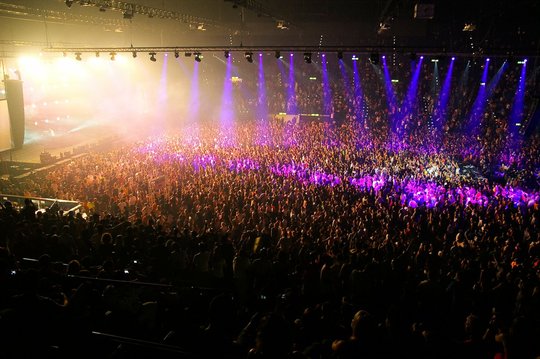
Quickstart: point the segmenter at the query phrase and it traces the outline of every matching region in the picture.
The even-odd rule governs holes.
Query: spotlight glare
[[[454,61],[455,59],[455,57],[452,57],[451,60]]]
[[[357,61],[360,59],[355,55],[352,56],[352,61]]]
[[[488,58],[487,57],[486,62],[489,62],[490,60],[490,58]]]
[[[420,59],[423,60],[424,58],[424,56],[420,56]]]
[[[198,62],[201,62],[202,57],[200,52],[196,52],[198,53],[194,53],[194,60]]]

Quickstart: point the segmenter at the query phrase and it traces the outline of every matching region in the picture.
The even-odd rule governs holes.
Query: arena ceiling
[[[435,46],[451,51],[479,53],[492,49],[502,52],[519,49],[521,53],[538,54],[540,30],[537,20],[540,16],[540,3],[534,0],[481,0],[477,1],[409,0],[132,0],[125,1],[107,0],[0,0],[0,44],[4,57],[29,47],[35,48],[55,46],[73,47],[132,46],[299,46],[379,45],[384,46]]]

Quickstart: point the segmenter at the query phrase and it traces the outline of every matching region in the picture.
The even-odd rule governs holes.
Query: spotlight
[[[451,60],[454,61],[455,59],[455,57],[452,57]]]
[[[487,57],[486,62],[489,62],[491,60],[488,58]]]
[[[189,52],[185,52],[184,56],[185,54],[185,57],[191,57],[192,55],[193,54]]]
[[[224,54],[224,56],[227,60],[230,56],[230,52],[229,51],[225,51]]]
[[[304,53],[304,59],[305,63],[310,64],[312,63],[312,54],[310,53]]]
[[[280,51],[275,51],[275,58],[278,59],[282,58]]]
[[[132,52],[132,57],[135,58],[137,57],[137,52],[135,51]]]
[[[98,58],[100,55],[100,53],[98,52],[95,53],[96,58]]]
[[[201,57],[202,59],[201,53],[198,52],[194,54],[194,60],[198,62],[201,62]]]
[[[114,52],[110,52],[110,58],[113,62],[115,59],[116,53]]]
[[[360,59],[355,55],[352,56],[352,61],[357,61]]]
[[[65,0],[65,4],[68,8],[72,8],[71,7],[74,1],[72,0]]]
[[[424,56],[420,56],[420,59],[423,60],[424,58]]]
[[[338,60],[342,60],[343,58],[343,52],[341,51],[340,50],[337,54],[337,56]]]
[[[377,53],[372,53],[370,56],[369,60],[371,64],[376,65],[380,64],[379,63],[379,54]]]
[[[253,63],[253,53],[251,52],[246,52],[245,54],[245,58],[249,63]]]
[[[77,61],[81,61],[82,59],[81,54],[82,53],[78,52],[74,54],[76,55],[75,57]]]
[[[155,57],[156,53],[155,52],[151,52],[150,54],[149,52],[150,58],[150,59],[152,62],[156,62],[156,58]]]
[[[175,58],[179,58],[179,53],[180,52],[176,51],[174,53]]]

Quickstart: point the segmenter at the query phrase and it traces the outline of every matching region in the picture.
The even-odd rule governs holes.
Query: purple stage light
[[[221,106],[220,117],[220,123],[222,131],[225,133],[228,139],[232,139],[233,133],[234,110],[233,103],[233,90],[231,77],[232,63],[231,56],[227,60],[223,89]]]
[[[451,60],[454,61],[455,59],[455,57],[452,57]]]
[[[472,108],[471,110],[470,123],[470,127],[469,129],[470,133],[475,133],[474,131],[478,130],[479,125],[486,107],[487,101],[491,96],[499,81],[505,68],[507,67],[506,61],[499,69],[493,77],[487,86],[486,85],[487,77],[489,66],[484,66],[482,77],[478,93]],[[490,60],[487,58],[486,62]]]
[[[328,114],[330,114],[332,110],[332,97],[329,79],[328,76],[327,64],[326,60],[321,62],[322,78],[323,102],[323,113]]]
[[[522,66],[517,90],[513,101],[512,108],[510,115],[510,127],[509,131],[513,136],[516,141],[519,134],[518,128],[518,124],[522,121],[524,109],[524,102],[526,82],[526,59],[525,59]]]
[[[259,144],[264,144],[269,136],[270,134],[268,122],[268,113],[267,96],[262,54],[261,53],[259,57],[258,78],[258,93],[257,112],[258,140]]]
[[[362,108],[363,110],[363,97],[362,88],[360,82],[358,67],[357,61],[353,61],[353,70],[354,92],[354,99],[355,113],[357,121],[362,121],[363,123],[364,118]]]
[[[446,108],[450,97],[451,89],[451,85],[452,75],[454,64],[454,58],[453,56],[448,69],[444,82],[442,89],[440,93],[437,110],[440,119],[439,124],[439,129],[442,128],[446,120]]]
[[[293,55],[291,52],[291,56],[289,62],[289,76],[288,80],[287,103],[287,113],[297,114],[298,112],[297,104],[296,99],[296,88],[294,68],[294,62]]]
[[[395,131],[398,123],[395,113],[398,106],[395,96],[392,84],[392,80],[390,75],[385,56],[382,57],[384,79],[386,96],[387,96],[387,100],[389,111],[388,110],[389,117],[390,127],[392,131]]]

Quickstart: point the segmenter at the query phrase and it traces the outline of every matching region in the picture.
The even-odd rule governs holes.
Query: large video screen
[[[7,101],[5,100],[0,100],[0,151],[3,151],[11,149],[11,132],[9,116]]]

